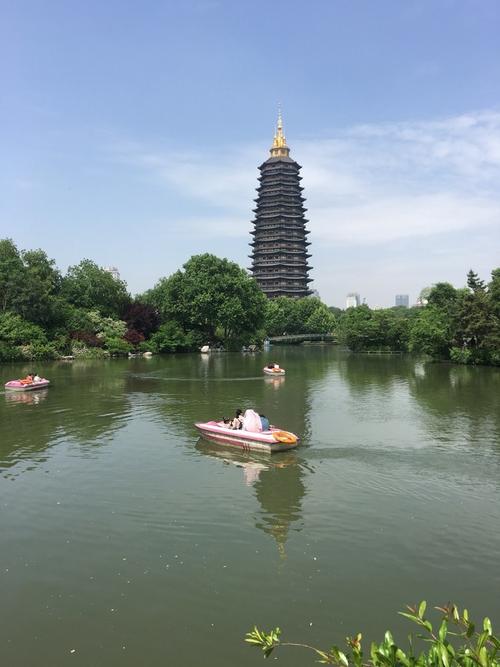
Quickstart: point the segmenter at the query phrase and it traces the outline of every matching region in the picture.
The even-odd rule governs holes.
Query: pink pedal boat
[[[5,389],[13,391],[31,391],[46,388],[50,384],[49,380],[43,378],[37,382],[27,383],[17,380],[13,380],[8,382],[4,384]]]
[[[195,426],[203,438],[211,442],[222,445],[231,447],[235,447],[245,451],[251,450],[269,453],[273,453],[285,451],[297,447],[299,439],[295,434],[272,427],[269,431],[257,432],[251,432],[240,429],[232,429],[219,422],[210,421],[205,423],[195,423]]]

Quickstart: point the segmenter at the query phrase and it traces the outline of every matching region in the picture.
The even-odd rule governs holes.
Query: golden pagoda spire
[[[281,109],[281,105],[278,108],[278,116],[276,132],[275,133],[272,146],[270,150],[271,157],[289,157],[289,148],[286,143],[286,138],[283,132],[283,123]]]

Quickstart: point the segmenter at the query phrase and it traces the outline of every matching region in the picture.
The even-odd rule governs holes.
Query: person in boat
[[[33,378],[33,382],[36,383],[38,383],[42,381],[42,378],[37,374],[39,373],[35,373]]]
[[[235,415],[233,419],[230,423],[230,428],[234,429],[235,430],[242,429],[243,427],[244,420],[243,419],[243,413],[241,409],[237,409]]]
[[[34,373],[31,373],[26,376],[26,377],[19,380],[22,384],[32,384],[35,376]]]
[[[259,414],[262,427],[262,431],[266,431],[270,430],[270,423],[266,416],[262,414]]]

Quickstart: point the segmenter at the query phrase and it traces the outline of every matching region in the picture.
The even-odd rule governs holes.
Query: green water
[[[242,636],[253,624],[281,626],[290,639],[326,645],[360,629],[370,639],[390,626],[404,639],[408,627],[395,614],[404,604],[424,599],[436,604],[453,600],[500,622],[500,373],[498,369],[426,364],[404,357],[353,356],[332,347],[280,348],[261,354],[178,355],[160,358],[43,364],[34,369],[53,380],[50,388],[33,394],[0,394],[0,664],[12,667],[75,665],[135,667],[168,665],[226,667],[264,664],[257,651],[243,644]],[[230,414],[238,407],[256,407],[278,425],[302,436],[301,448],[278,456],[246,455],[199,442],[192,422]],[[263,378],[262,366],[275,359],[288,370],[285,378]],[[294,666],[310,664],[302,652],[281,652],[279,663]],[[31,369],[23,365],[0,366],[1,383]]]

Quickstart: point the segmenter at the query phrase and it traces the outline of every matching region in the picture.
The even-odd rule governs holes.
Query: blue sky
[[[500,4],[495,0],[279,1],[96,2],[21,1],[3,4],[0,39],[0,237],[11,236],[21,248],[43,247],[62,270],[88,256],[102,265],[116,265],[134,294],[148,288],[196,253],[210,251],[248,266],[250,221],[258,165],[267,158],[279,101],[283,106],[285,129],[292,156],[301,164],[308,210],[314,284],[327,304],[344,305],[346,292],[357,291],[372,305],[392,305],[395,293],[409,293],[412,303],[422,287],[445,279],[460,287],[470,266],[485,278],[500,262]]]

